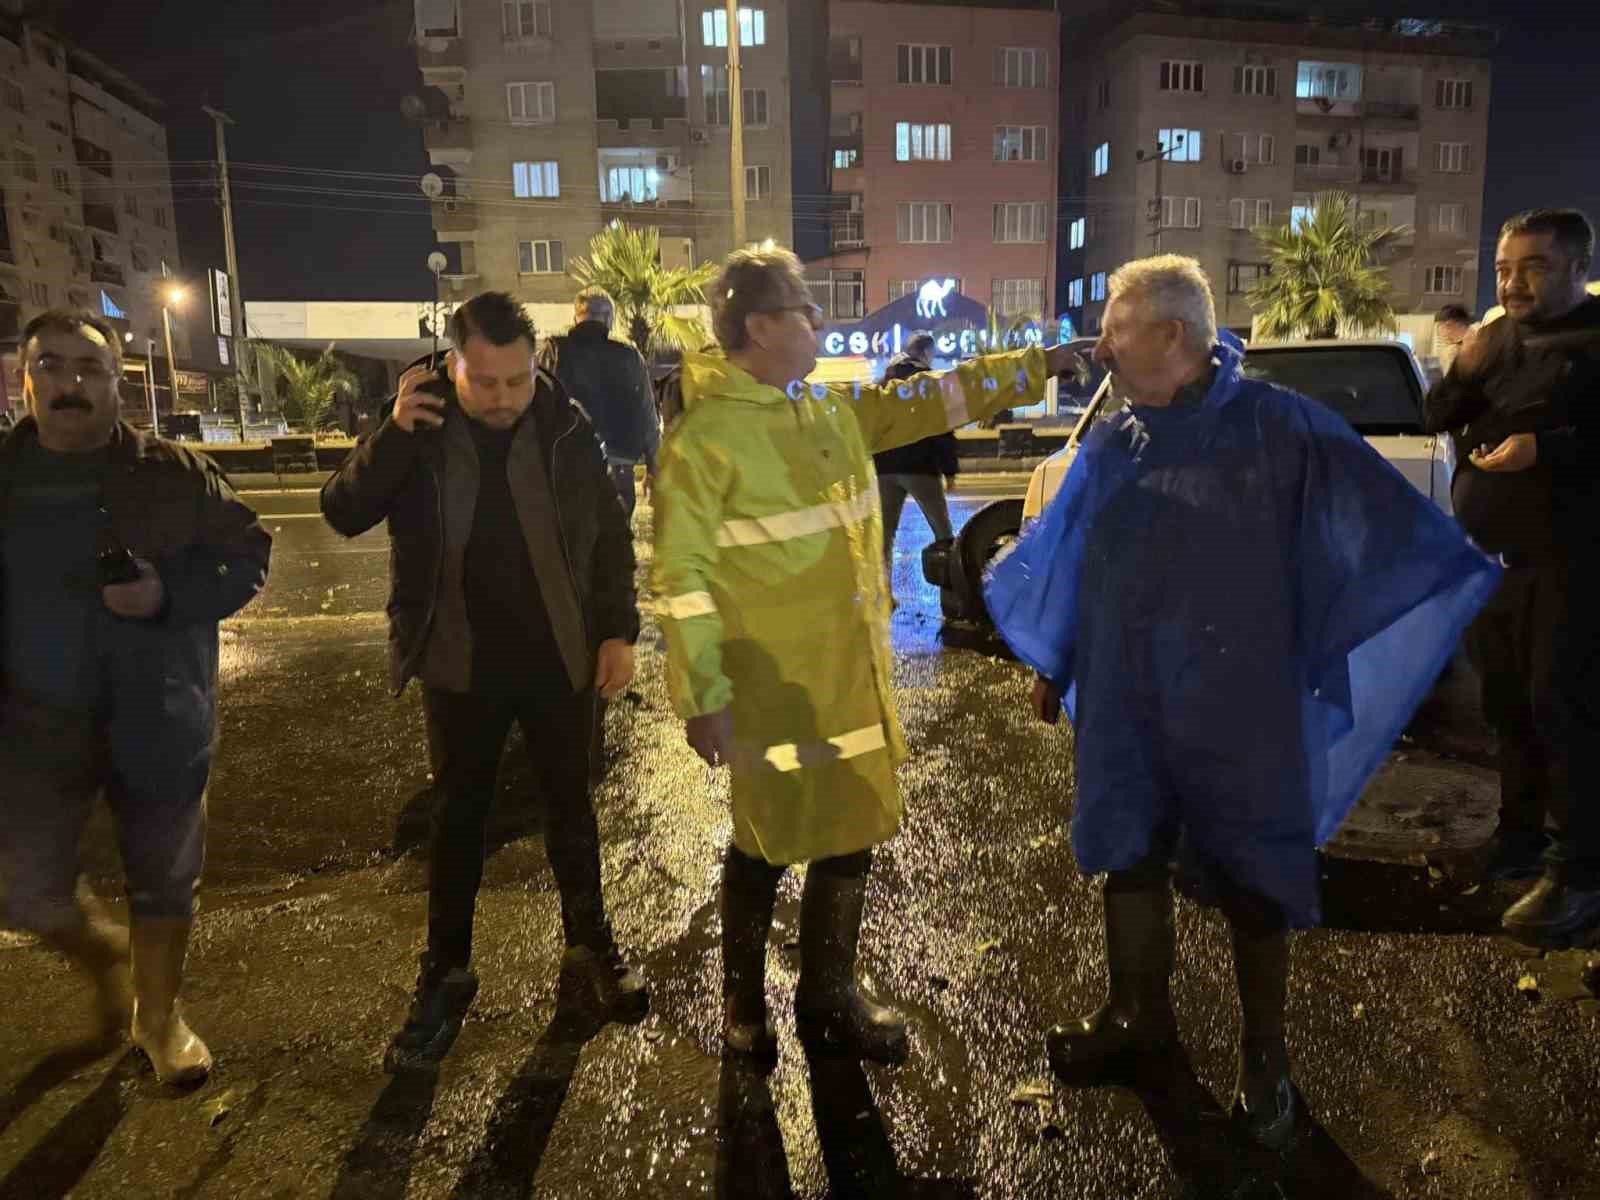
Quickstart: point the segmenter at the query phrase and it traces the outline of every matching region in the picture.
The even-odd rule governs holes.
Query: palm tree
[[[358,399],[363,388],[359,377],[335,356],[335,345],[331,343],[314,361],[303,358],[287,348],[259,343],[255,351],[273,370],[286,387],[285,415],[295,419],[290,407],[298,410],[298,419],[313,433],[319,428],[340,397]]]
[[[590,240],[588,256],[578,258],[569,263],[569,273],[584,287],[601,287],[611,296],[618,310],[619,321],[629,340],[648,362],[657,350],[698,350],[709,338],[703,323],[698,317],[679,315],[677,308],[706,304],[704,290],[716,273],[716,264],[708,263],[695,267],[665,269],[660,262],[660,231],[653,227],[632,227],[615,220]]]
[[[1246,298],[1257,316],[1257,334],[1267,338],[1335,338],[1341,329],[1388,333],[1396,329],[1386,268],[1379,264],[1383,253],[1410,231],[1405,227],[1361,229],[1356,198],[1345,192],[1332,191],[1316,195],[1313,210],[1299,221],[1257,228],[1253,234],[1267,257],[1269,272],[1250,289]]]

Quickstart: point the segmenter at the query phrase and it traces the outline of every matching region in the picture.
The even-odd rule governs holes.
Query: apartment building
[[[7,395],[16,400],[15,340],[34,314],[52,306],[76,305],[105,315],[123,335],[132,383],[140,388],[152,340],[157,348],[159,381],[165,386],[166,372],[161,313],[164,272],[177,272],[179,261],[167,143],[159,102],[114,69],[75,46],[52,29],[14,14],[19,5],[5,4],[0,11],[0,156],[7,160],[0,211],[0,345],[7,346]],[[181,325],[175,328],[175,351],[180,363],[188,359],[188,339]]]
[[[831,197],[828,211],[832,253],[807,265],[815,295],[836,322],[855,319],[932,281],[979,301],[1001,316],[1051,316],[1054,310],[1059,136],[1059,16],[1034,5],[921,5],[879,0],[832,0],[829,11]]]
[[[570,302],[575,286],[566,269],[601,228],[614,220],[661,229],[663,262],[669,266],[721,259],[733,246],[728,37],[739,37],[745,131],[743,180],[750,240],[793,241],[787,0],[764,0],[738,10],[737,29],[730,29],[724,4],[713,0],[416,0],[416,44],[425,87],[421,105],[425,147],[445,190],[433,203],[436,236],[447,258],[440,298],[455,301],[487,288],[505,290],[533,304]]]
[[[1191,254],[1203,263],[1216,289],[1220,323],[1247,333],[1253,317],[1245,295],[1267,266],[1251,229],[1303,219],[1319,192],[1336,188],[1356,195],[1365,225],[1403,229],[1385,261],[1398,313],[1430,313],[1449,301],[1470,304],[1477,292],[1491,80],[1492,31],[1439,21],[1366,20],[1348,25],[1272,18],[1240,19],[1241,6],[1228,6],[1229,18],[1175,13],[1135,0],[1088,45],[1074,82],[1076,112],[1084,143],[1069,173],[1069,190],[1083,199],[1066,214],[1065,297],[1067,312],[1085,330],[1099,329],[1109,273],[1129,259],[1160,251]]]

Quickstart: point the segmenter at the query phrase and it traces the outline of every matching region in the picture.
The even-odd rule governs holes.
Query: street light
[[[169,381],[171,389],[170,409],[175,414],[178,400],[178,383],[170,315],[172,308],[181,307],[186,297],[186,289],[180,285],[175,284],[164,287],[162,311],[164,335],[169,368]],[[153,405],[152,414],[153,425],[157,420]],[[156,423],[153,432],[159,437],[159,427]]]

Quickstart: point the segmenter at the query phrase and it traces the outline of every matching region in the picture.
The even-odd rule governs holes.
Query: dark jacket
[[[164,613],[148,621],[117,621],[118,643],[109,649],[117,710],[150,714],[150,744],[159,745],[175,769],[208,749],[214,732],[218,650],[217,623],[243,608],[265,585],[272,540],[250,509],[239,500],[220,469],[208,458],[176,443],[149,437],[119,421],[113,432],[103,493],[111,533],[123,547],[156,566],[167,595]],[[6,519],[15,466],[24,443],[38,438],[37,424],[27,416],[0,442],[0,528]]]
[[[1484,365],[1474,378],[1463,378],[1455,365],[1430,391],[1424,406],[1427,432],[1449,432],[1458,459],[1452,486],[1453,507],[1464,529],[1487,551],[1506,554],[1513,564],[1551,563],[1600,548],[1600,337],[1600,298],[1590,298],[1561,319],[1537,326],[1520,324],[1505,316],[1480,328],[1486,343]],[[1521,472],[1484,472],[1471,463],[1470,452],[1480,445],[1496,446],[1512,433],[1535,433],[1538,445],[1536,466]]]
[[[575,691],[592,683],[595,649],[606,639],[636,640],[640,625],[635,601],[633,540],[592,428],[555,379],[540,370],[532,405],[519,425],[511,454],[535,453],[538,459],[513,476],[513,487],[533,567],[562,657]],[[391,596],[388,604],[391,683],[397,695],[419,670],[438,611],[451,589],[444,570],[447,560],[459,561],[469,535],[476,481],[450,476],[446,469],[452,424],[468,421],[448,384],[444,427],[406,433],[389,416],[370,438],[359,444],[321,491],[321,509],[330,526],[351,538],[386,520],[390,537]],[[446,516],[465,510],[465,523]]]
[[[873,455],[874,465],[878,475],[894,474],[927,475],[954,477],[959,471],[959,443],[953,432],[947,432]],[[929,369],[909,356],[902,354],[893,359],[885,371],[884,380],[904,380]]]
[[[649,374],[639,353],[630,345],[611,338],[604,323],[589,320],[576,325],[568,334],[547,339],[541,354],[541,366],[558,378],[570,397],[580,405],[592,423],[609,460],[630,463],[645,462],[653,473],[660,439],[660,431]]]

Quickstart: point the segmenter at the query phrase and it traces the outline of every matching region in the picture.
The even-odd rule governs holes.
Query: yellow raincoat
[[[907,753],[891,694],[888,591],[883,569],[880,505],[871,454],[1041,400],[1047,376],[1044,350],[1034,349],[975,359],[953,370],[880,385],[794,385],[790,395],[760,382],[718,354],[688,354],[681,371],[684,412],[663,446],[656,488],[653,584],[668,649],[668,681],[676,712],[685,719],[731,707],[734,842],[742,852],[778,865],[849,854],[884,842],[898,830],[903,810],[893,771]]]

